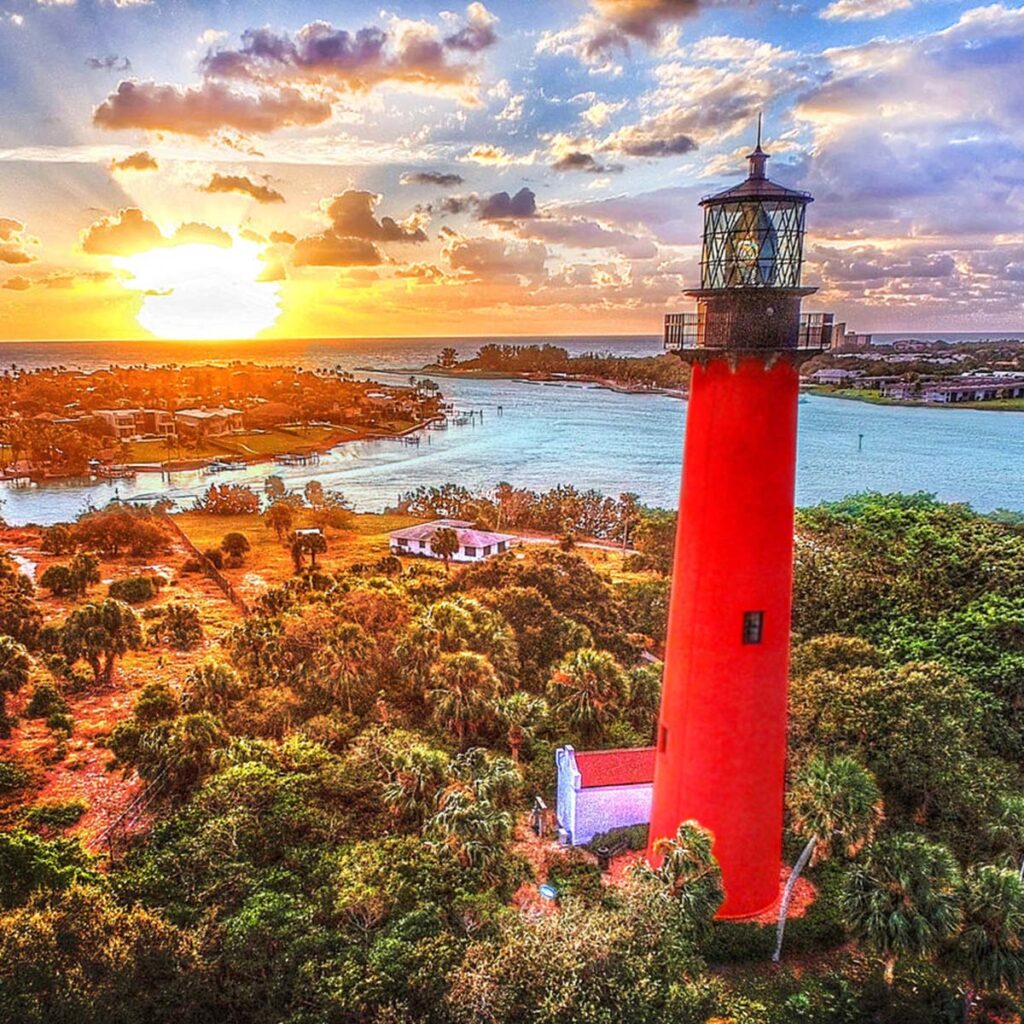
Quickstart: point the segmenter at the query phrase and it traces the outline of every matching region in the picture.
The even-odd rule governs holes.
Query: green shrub
[[[223,568],[224,562],[224,554],[220,549],[214,548],[209,548],[203,553],[206,560],[215,568],[219,570]]]
[[[131,604],[138,604],[150,600],[156,596],[163,581],[159,576],[143,576],[139,575],[117,580],[110,584],[108,591],[109,597]]]
[[[198,558],[188,558],[182,565],[180,571],[181,575],[185,575],[206,571],[202,563]]]
[[[73,718],[70,713],[60,712],[54,712],[46,717],[45,722],[48,728],[55,732],[63,733],[67,736],[70,736],[73,730]]]
[[[575,897],[590,903],[599,902],[605,894],[599,867],[591,858],[578,849],[571,849],[556,858],[548,868],[547,881],[557,889],[560,897]]]
[[[27,718],[47,718],[54,714],[66,714],[69,709],[68,703],[58,690],[52,683],[42,682],[36,686],[31,698],[26,707],[25,714]]]
[[[25,823],[34,828],[65,829],[78,822],[87,809],[86,801],[79,799],[44,801],[31,807],[25,813]]]
[[[0,793],[7,793],[21,788],[28,784],[29,780],[28,772],[16,763],[8,761],[0,761]]]
[[[596,835],[585,845],[588,850],[595,853],[602,847],[613,847],[624,841],[627,850],[634,851],[645,850],[648,842],[649,830],[648,823],[618,827]]]
[[[160,639],[170,646],[180,650],[191,650],[202,640],[202,628],[198,610],[195,606],[187,604],[171,604],[165,608],[162,621],[157,628]]]

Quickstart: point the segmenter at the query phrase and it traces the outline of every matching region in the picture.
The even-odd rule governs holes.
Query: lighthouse
[[[785,770],[799,365],[830,343],[831,314],[801,315],[801,300],[816,289],[800,285],[805,214],[812,197],[769,180],[759,127],[746,181],[701,200],[704,218],[700,289],[686,293],[696,300],[697,314],[671,314],[666,320],[666,345],[692,365],[662,699],[656,737],[649,857],[657,861],[656,840],[674,835],[680,823],[693,819],[714,834],[714,851],[722,869],[725,894],[719,917],[751,917],[771,907],[779,894]]]

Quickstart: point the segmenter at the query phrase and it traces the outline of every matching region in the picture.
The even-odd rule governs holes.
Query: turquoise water
[[[312,467],[280,467],[264,464],[209,476],[202,473],[146,474],[115,484],[61,483],[29,488],[5,487],[3,514],[10,523],[50,523],[72,518],[90,504],[102,505],[117,493],[122,499],[163,494],[185,507],[212,482],[259,483],[275,472],[297,488],[313,477],[343,491],[362,510],[379,511],[416,486],[452,481],[474,489],[489,489],[501,480],[540,490],[564,482],[609,493],[636,491],[646,503],[676,507],[686,403],[666,396],[625,395],[582,385],[440,379],[443,392],[461,409],[483,410],[475,425],[422,433],[418,448],[391,441],[361,442],[341,446]],[[839,498],[857,490],[930,491],[947,500],[967,501],[983,512],[999,507],[1024,511],[1024,414],[884,406],[809,396],[801,403],[797,501],[803,505]],[[21,366],[61,365],[89,368],[111,364],[186,362],[236,358],[314,366],[415,367],[430,361],[449,340],[256,343],[204,346],[158,343],[60,343],[5,345],[0,359]],[[576,352],[594,349],[622,354],[657,353],[658,338],[554,340]],[[475,351],[482,339],[468,339],[454,343],[461,351]]]

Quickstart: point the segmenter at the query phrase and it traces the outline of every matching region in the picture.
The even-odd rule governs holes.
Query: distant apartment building
[[[860,370],[849,370],[838,368],[824,368],[816,371],[807,378],[811,383],[835,386],[843,386],[858,382],[866,375]]]
[[[178,432],[185,436],[195,438],[220,436],[243,428],[243,412],[228,407],[208,408],[202,407],[176,410],[174,417]]]
[[[883,396],[899,400],[912,400],[940,404],[993,401],[1018,398],[1024,398],[1024,375],[1010,376],[989,375],[985,376],[967,376],[937,381],[909,382],[895,382],[883,385],[880,390]]]

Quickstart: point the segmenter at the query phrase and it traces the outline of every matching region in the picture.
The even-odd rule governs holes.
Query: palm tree
[[[435,721],[443,728],[452,728],[462,746],[467,735],[474,735],[488,716],[494,700],[500,689],[500,681],[491,663],[485,656],[466,651],[442,655],[435,664],[431,674],[436,686],[427,693]]]
[[[724,898],[720,868],[712,851],[713,835],[693,820],[681,823],[674,837],[662,837],[655,844],[653,853],[662,860],[657,868],[652,868],[647,861],[640,861],[633,870],[634,878],[655,884],[684,911],[689,922],[698,927],[707,927]]]
[[[517,691],[495,702],[495,714],[507,726],[507,740],[513,764],[518,764],[522,745],[525,739],[532,735],[533,731],[544,719],[547,713],[547,704],[542,698],[536,697],[524,691]]]
[[[437,529],[430,540],[430,546],[433,553],[441,557],[447,571],[449,568],[450,560],[459,550],[459,542],[458,535],[454,529],[447,527]]]
[[[555,669],[548,686],[548,695],[556,714],[568,724],[581,730],[584,735],[590,737],[596,735],[613,712],[625,700],[628,682],[620,666],[609,653],[588,647],[579,649],[567,655]]]
[[[1024,980],[1024,884],[1014,869],[986,865],[970,868],[965,875],[961,892],[964,917],[963,925],[951,950],[951,960],[963,970],[974,985],[988,989],[1019,986]],[[965,994],[964,1019],[968,1018],[973,994],[969,987]]]
[[[6,711],[6,697],[8,693],[15,693],[28,682],[31,665],[31,660],[26,648],[11,636],[0,636],[0,737],[7,738],[10,734],[10,725]]]
[[[391,777],[384,787],[383,793],[384,801],[395,814],[401,817],[422,821],[432,812],[436,805],[437,797],[446,780],[449,767],[449,759],[444,753],[424,745],[415,745],[399,753],[395,758],[391,768]]]
[[[787,799],[792,817],[792,831],[807,842],[795,864],[785,887],[779,911],[776,943],[772,958],[775,963],[780,960],[785,926],[790,902],[797,879],[808,864],[822,860],[839,844],[848,856],[854,856],[864,844],[870,840],[883,815],[881,793],[872,775],[850,756],[839,756],[832,760],[816,755],[796,775]]]
[[[1019,878],[1024,882],[1024,795],[1006,794],[999,799],[994,820],[989,823],[987,829],[988,837],[1008,863],[1014,865],[1017,869]]]
[[[348,713],[353,714],[353,696],[365,692],[367,679],[370,675],[371,662],[376,651],[376,646],[372,638],[356,623],[341,623],[330,639],[326,653],[332,684],[330,688],[336,696],[344,696]]]
[[[847,877],[842,898],[843,912],[849,927],[884,958],[886,982],[891,984],[899,955],[927,956],[957,931],[960,921],[959,893],[960,873],[955,859],[947,848],[915,833],[901,831],[871,843],[862,862],[854,865]]]

